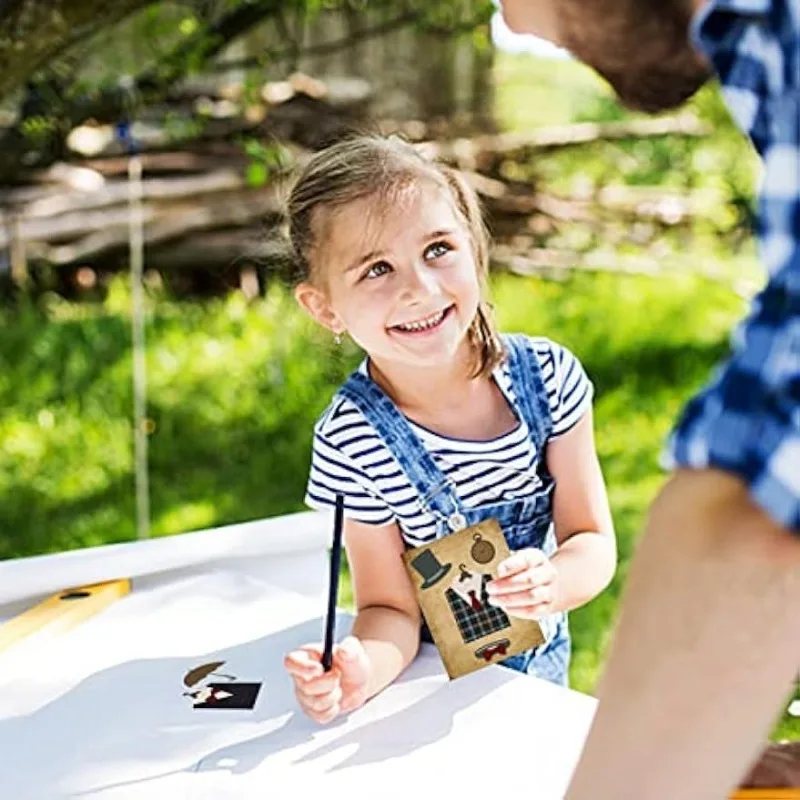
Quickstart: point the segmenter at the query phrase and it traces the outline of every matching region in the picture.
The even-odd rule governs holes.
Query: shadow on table
[[[349,726],[341,735],[330,737],[331,727],[341,728],[342,722],[323,728],[297,712],[280,730],[279,737],[272,733],[220,749],[204,758],[198,765],[198,772],[225,770],[237,775],[253,771],[271,754],[303,744],[311,737],[328,739],[325,743],[295,759],[292,764],[308,763],[352,745],[356,746],[352,753],[327,771],[331,772],[360,765],[400,758],[446,737],[451,731],[456,713],[469,706],[495,688],[512,679],[512,674],[502,670],[494,670],[479,677],[475,674],[459,679],[458,685],[447,681],[438,682],[432,691],[397,711],[388,710],[386,715],[353,728]],[[421,659],[411,666],[401,678],[400,683],[441,675],[441,667],[435,659]],[[380,696],[370,702],[374,704],[384,703],[384,697]]]
[[[226,770],[235,774],[253,771],[270,756],[302,745],[306,748],[292,763],[307,763],[354,744],[355,750],[331,770],[401,757],[448,735],[456,713],[512,677],[503,670],[491,671],[491,681],[467,676],[453,683],[443,679],[437,658],[418,659],[402,677],[401,684],[428,678],[427,694],[420,698],[415,689],[403,705],[403,687],[372,699],[373,708],[361,711],[378,714],[379,719],[358,725],[358,719],[340,720],[323,728],[300,713],[282,660],[286,651],[320,637],[322,621],[314,619],[261,638],[205,654],[127,661],[94,674],[31,714],[0,720],[3,796],[17,800],[89,795],[96,792],[141,784],[180,773]],[[244,681],[264,681],[257,703],[253,711],[192,709],[182,678],[189,668],[215,660],[227,662],[220,669]],[[349,618],[342,618],[339,631],[349,628]],[[309,751],[317,739],[323,742]]]
[[[60,696],[30,714],[0,720],[3,797],[40,799],[84,794],[195,769],[207,752],[270,731],[259,737],[271,743],[269,749],[282,748],[286,721],[292,722],[297,708],[290,681],[282,665],[284,653],[301,644],[319,639],[323,624],[318,618],[261,638],[205,654],[124,662],[91,675]],[[254,710],[250,711],[192,709],[190,698],[184,696],[183,677],[188,668],[214,660],[226,661],[223,671],[231,671],[242,681],[264,681]],[[290,740],[295,744],[312,737],[315,728],[289,725]]]
[[[502,684],[513,679],[510,671],[501,668],[482,675],[480,679],[474,674],[460,678],[458,685],[450,682],[444,684],[433,694],[425,697],[395,714],[377,720],[345,734],[298,759],[295,764],[318,758],[332,751],[353,744],[359,745],[351,755],[329,771],[333,771],[405,756],[445,738],[452,731],[455,714],[470,706]]]

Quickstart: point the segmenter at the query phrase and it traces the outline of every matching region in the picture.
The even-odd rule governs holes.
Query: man
[[[704,800],[727,797],[758,758],[800,661],[800,0],[501,0],[505,19],[512,30],[536,34],[565,47],[606,77],[629,107],[655,112],[681,104],[716,71],[737,124],[750,136],[765,162],[757,235],[770,280],[735,337],[734,353],[708,387],[688,404],[670,440],[676,471],[653,505],[629,575],[614,645],[600,686],[597,715],[568,793],[569,800]]]

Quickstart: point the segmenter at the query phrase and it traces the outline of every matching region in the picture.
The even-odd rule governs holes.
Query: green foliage
[[[170,75],[198,75],[207,65],[209,49],[223,43],[215,31],[223,18],[248,7],[265,10],[258,25],[273,26],[297,18],[303,25],[312,22],[325,12],[342,11],[353,14],[368,12],[372,15],[383,15],[387,20],[409,16],[409,24],[443,33],[449,32],[470,34],[477,29],[477,35],[486,40],[485,26],[495,9],[491,0],[443,0],[430,4],[405,0],[265,0],[219,0],[195,5],[172,2],[153,2],[115,24],[101,25],[96,35],[70,49],[70,56],[79,66],[78,72],[70,71],[69,93],[90,92],[117,84],[121,75],[142,74],[150,70],[163,77]],[[58,72],[60,63],[55,62],[47,68]],[[264,53],[264,66],[268,66],[270,53]]]
[[[274,173],[287,169],[291,162],[291,157],[278,142],[264,142],[253,137],[244,137],[240,144],[249,160],[246,171],[246,178],[249,185],[254,186],[260,186],[266,184]]]
[[[28,117],[23,121],[22,128],[23,135],[35,142],[40,142],[47,139],[54,134],[57,128],[55,121],[47,117],[37,115]]]
[[[168,141],[172,144],[176,144],[194,139],[202,134],[207,122],[201,117],[182,114],[173,111],[169,111],[165,113],[163,120],[163,127],[164,133]]]

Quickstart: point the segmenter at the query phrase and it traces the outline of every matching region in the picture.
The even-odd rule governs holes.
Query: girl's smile
[[[388,330],[392,333],[400,335],[419,337],[430,335],[438,330],[452,314],[456,307],[451,304],[442,310],[410,322],[398,323],[389,326]]]

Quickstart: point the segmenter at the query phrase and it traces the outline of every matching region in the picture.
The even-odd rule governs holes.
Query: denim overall
[[[548,557],[556,550],[552,521],[552,495],[554,483],[543,462],[546,444],[552,429],[549,401],[539,362],[528,338],[518,335],[503,336],[508,356],[508,365],[514,396],[513,407],[517,417],[525,420],[539,457],[540,488],[531,496],[468,508],[461,503],[451,480],[442,472],[401,413],[379,386],[367,376],[357,372],[351,375],[339,392],[359,409],[390,450],[418,495],[421,506],[437,519],[437,538],[491,518],[498,521],[511,551],[529,547],[540,548]],[[545,639],[544,644],[501,661],[504,666],[567,686],[571,646],[566,613],[560,612],[539,620]],[[422,639],[432,641],[427,626],[423,624]]]

